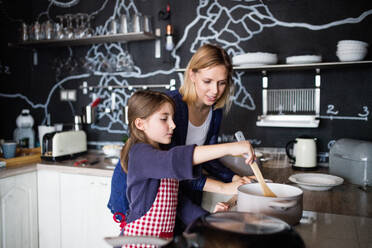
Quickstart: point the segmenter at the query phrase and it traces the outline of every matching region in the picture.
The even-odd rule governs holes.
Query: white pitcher
[[[296,168],[301,169],[312,169],[316,168],[317,164],[317,157],[316,138],[306,138],[300,137],[302,138],[297,138],[294,140],[288,142],[286,146],[286,151],[287,155],[294,163],[293,167],[296,169]],[[290,148],[293,144],[293,152],[291,155]]]

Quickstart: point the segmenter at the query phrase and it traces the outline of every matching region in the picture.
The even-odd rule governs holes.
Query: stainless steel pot
[[[303,191],[296,187],[284,184],[272,183],[268,183],[268,185],[273,192],[278,196],[276,197],[267,197],[263,196],[262,189],[258,183],[253,183],[247,184],[238,187],[237,211],[246,212],[258,213],[278,218],[286,222],[291,225],[295,225],[298,224],[302,216],[303,204]]]

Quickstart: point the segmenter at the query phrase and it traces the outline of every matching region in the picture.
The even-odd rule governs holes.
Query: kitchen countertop
[[[326,213],[368,217],[372,217],[372,190],[370,186],[364,189],[357,185],[348,183],[345,179],[344,184],[334,187],[328,191],[313,191],[302,189],[304,193],[303,198],[303,209],[305,210]],[[268,167],[263,164],[262,172],[265,178],[273,180],[273,182],[287,184],[296,186],[296,184],[291,182],[288,178],[293,174],[300,173],[307,173],[304,171],[294,170],[290,166],[282,168]],[[319,167],[313,171],[306,171],[309,173],[321,173],[328,174],[329,171],[328,167]]]
[[[358,185],[350,184],[345,181],[342,185],[335,187],[328,191],[315,191],[303,190],[304,194],[303,199],[303,210],[310,211],[343,215],[347,215],[367,217],[372,217],[372,190],[370,186],[365,190],[360,189]],[[98,176],[111,177],[116,163],[114,163],[105,157],[101,151],[97,150],[90,150],[87,154],[71,160],[67,160],[60,162],[55,162],[43,161],[37,164],[33,164],[0,169],[0,179],[6,177],[38,170],[57,170],[62,172]],[[296,185],[289,181],[288,177],[295,173],[303,173],[303,171],[293,170],[286,160],[276,161],[272,161],[274,160],[263,163],[262,172],[265,178],[273,180],[276,183],[283,183],[292,185]],[[78,166],[74,166],[74,162],[84,159],[86,159],[90,162],[98,160],[98,163],[92,165]],[[328,173],[328,167],[319,167],[311,173]]]
[[[102,152],[97,150],[89,150],[87,154],[78,157],[74,159],[67,160],[59,162],[51,161],[42,161],[39,163],[28,164],[2,168],[0,170],[0,179],[7,177],[39,170],[54,170],[66,173],[70,173],[77,174],[97,176],[111,177],[116,164],[113,160],[106,158]],[[89,162],[85,165],[82,164],[74,167],[74,163],[85,159]],[[99,161],[92,165],[88,164],[94,161]]]
[[[304,241],[307,248],[372,248],[372,218],[344,215],[331,214],[308,211],[303,211],[303,216],[299,224],[293,227],[300,235]]]

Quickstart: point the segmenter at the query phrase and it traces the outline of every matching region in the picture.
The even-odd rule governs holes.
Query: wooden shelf
[[[233,67],[234,70],[258,71],[271,71],[292,70],[300,70],[321,69],[327,69],[343,67],[357,65],[365,65],[372,64],[372,61],[368,60],[367,61],[363,61],[341,62],[328,62],[318,63],[296,64],[286,64],[266,65],[254,66],[248,67],[250,66]],[[185,68],[181,68],[176,71],[181,72],[185,71]]]
[[[105,43],[122,42],[122,43],[134,41],[148,40],[152,40],[158,38],[154,34],[145,32],[141,32],[139,33],[118,34],[110,35],[105,35],[95,36],[87,38],[73,39],[51,40],[46,40],[30,41],[15,43],[9,43],[8,46],[27,47],[40,47],[63,46],[78,46],[94,44]]]

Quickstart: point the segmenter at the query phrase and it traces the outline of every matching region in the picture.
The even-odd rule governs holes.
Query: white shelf
[[[264,116],[264,115],[259,117],[259,119],[256,123],[257,126],[264,127],[279,127],[300,128],[317,128],[319,125],[319,121],[316,116],[306,115],[268,115]]]
[[[363,65],[367,65],[372,64],[372,60],[365,60],[367,61],[363,61],[341,62],[325,62],[319,63],[297,64],[280,64],[270,65],[250,66],[252,67],[246,66],[238,66],[232,68],[235,70],[259,71],[270,71],[289,70],[300,69],[298,70],[311,69],[326,69],[342,67],[346,66]],[[185,71],[185,68],[181,68],[176,71],[181,72]]]

